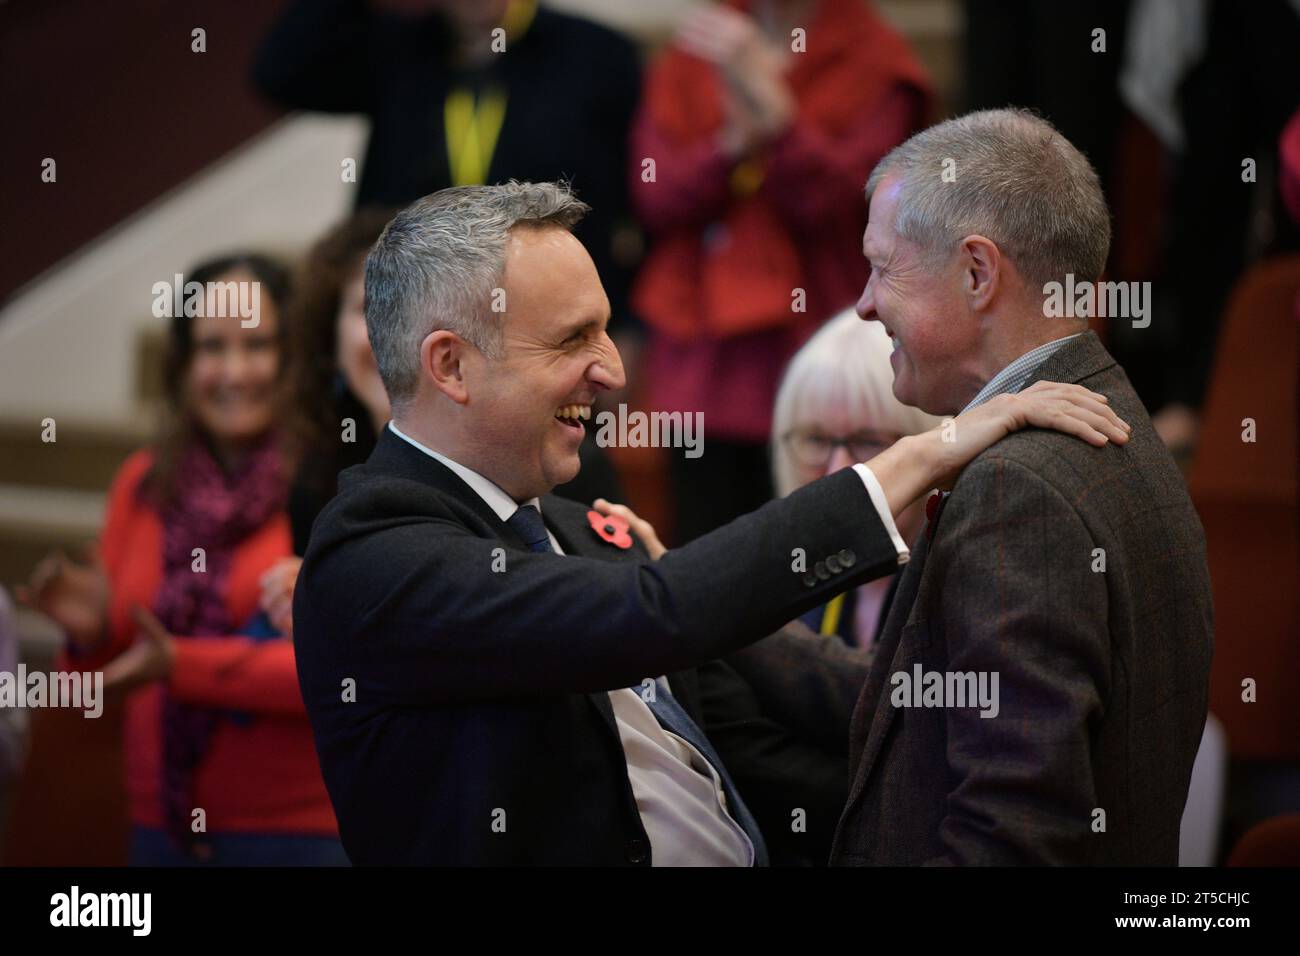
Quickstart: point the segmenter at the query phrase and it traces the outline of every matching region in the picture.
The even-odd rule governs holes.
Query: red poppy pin
[[[628,549],[632,547],[633,541],[629,531],[629,525],[627,521],[614,515],[602,515],[594,510],[588,510],[587,516],[593,530],[605,541],[623,549]]]

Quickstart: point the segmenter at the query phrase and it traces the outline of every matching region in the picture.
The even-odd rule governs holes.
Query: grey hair
[[[500,357],[503,335],[503,313],[493,310],[494,289],[502,287],[506,262],[507,238],[515,226],[552,226],[571,230],[590,209],[563,183],[529,183],[512,180],[504,185],[451,187],[428,195],[399,211],[368,253],[365,265],[365,309],[367,329],[380,374],[394,408],[412,398],[419,382],[419,344],[434,330],[450,330],[491,358]]]
[[[872,171],[866,186],[867,202],[886,175],[902,177],[894,231],[923,247],[931,258],[949,255],[964,236],[978,233],[993,241],[1031,285],[1063,280],[1068,272],[1080,280],[1097,281],[1103,269],[1110,245],[1110,218],[1097,174],[1085,156],[1047,121],[1028,110],[1008,108],[973,112],[935,125],[913,136],[887,154]]]

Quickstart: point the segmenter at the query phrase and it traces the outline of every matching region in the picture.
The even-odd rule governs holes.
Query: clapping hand
[[[293,596],[302,561],[301,557],[287,557],[279,560],[263,575],[260,582],[261,588],[259,603],[261,610],[265,612],[273,627],[285,637],[292,638],[293,630]]]
[[[20,585],[14,590],[18,601],[49,616],[63,629],[74,647],[82,651],[91,650],[102,638],[106,629],[110,590],[107,577],[95,546],[86,546],[79,561],[74,561],[62,550],[51,553],[37,564],[26,585]]]
[[[141,606],[133,608],[133,616],[139,631],[132,645],[105,665],[103,669],[105,694],[130,691],[146,684],[165,679],[171,674],[175,655],[175,639],[152,612]]]
[[[724,144],[735,153],[743,153],[778,135],[788,127],[796,111],[795,99],[784,76],[784,57],[780,48],[769,42],[753,19],[741,12],[723,6],[707,5],[692,9],[679,24],[674,41],[684,50],[715,65],[724,84],[728,119],[723,134]]]

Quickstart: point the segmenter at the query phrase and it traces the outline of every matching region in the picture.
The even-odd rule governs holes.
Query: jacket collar
[[[1066,383],[1077,383],[1117,364],[1115,360],[1104,347],[1094,331],[1088,330],[1076,338],[1072,339],[1051,355],[1030,375],[1025,387],[1039,381],[1050,381]]]
[[[503,540],[518,542],[516,535],[478,493],[446,465],[384,428],[361,474],[351,477],[349,468],[340,478],[340,484],[350,484],[368,474],[381,474],[417,482],[450,496],[473,511]],[[542,518],[567,554],[608,560],[643,557],[638,548],[621,549],[601,539],[592,529],[587,517],[588,508],[578,503],[548,493],[540,497]]]
[[[517,537],[478,493],[448,467],[384,428],[370,456],[358,475],[350,476],[351,468],[340,475],[340,486],[362,479],[368,475],[383,475],[414,481],[450,496],[475,513],[501,537],[514,541]]]

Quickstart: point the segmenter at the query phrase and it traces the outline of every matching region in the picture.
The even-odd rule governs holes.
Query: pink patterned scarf
[[[203,441],[194,441],[179,460],[174,478],[175,497],[160,510],[163,526],[163,577],[152,609],[169,632],[178,637],[229,637],[243,622],[230,620],[226,607],[227,581],[234,551],[240,542],[267,522],[284,504],[286,483],[276,437],[270,433],[227,474]],[[194,779],[221,712],[178,703],[164,684],[162,712],[162,791],[164,824],[182,850],[193,850],[195,839],[190,823],[194,800]],[[196,548],[203,549],[204,571],[196,571]]]

